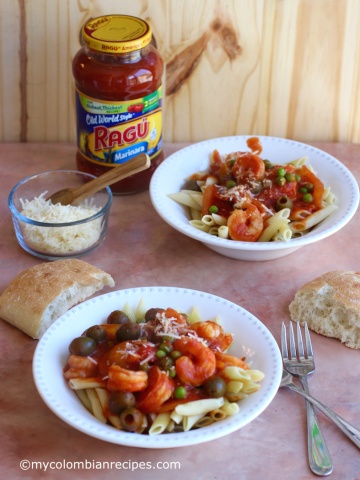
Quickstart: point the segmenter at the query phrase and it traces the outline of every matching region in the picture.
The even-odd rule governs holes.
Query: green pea
[[[218,207],[216,205],[212,205],[211,207],[210,205],[209,211],[211,214],[219,212],[218,211]]]
[[[226,188],[229,189],[235,186],[236,186],[236,182],[232,180],[228,180],[226,183]]]
[[[278,177],[285,177],[286,172],[284,168],[281,167],[277,169],[277,173],[276,171]]]
[[[169,353],[173,350],[173,346],[171,342],[167,341],[164,341],[160,344],[159,349],[165,352],[167,354]]]
[[[182,356],[180,355],[182,355],[180,351],[175,350],[171,351],[170,356],[170,357],[174,359],[174,360],[180,357]]]
[[[275,180],[276,185],[281,186],[285,185],[286,184],[286,180],[285,177],[280,177],[282,176],[278,177]]]
[[[301,180],[301,176],[299,174],[295,174],[295,181],[299,183]]]
[[[307,187],[302,187],[299,189],[300,193],[306,194],[308,191],[306,188]]]
[[[307,190],[309,192],[311,192],[313,190],[314,186],[312,183],[308,182],[306,182],[304,186]]]
[[[163,357],[160,361],[160,365],[162,369],[166,371],[170,370],[173,366],[173,360],[171,358],[167,357]]]
[[[174,342],[175,338],[169,335],[165,335],[162,337],[164,341]]]
[[[235,164],[236,160],[235,158],[231,159],[229,162],[229,166],[231,167]]]
[[[179,386],[175,388],[174,393],[174,398],[180,399],[185,398],[186,398],[187,394],[185,387],[181,386]]]
[[[289,182],[294,182],[295,180],[295,174],[293,173],[287,172],[285,175],[285,179]]]
[[[309,193],[305,193],[303,196],[303,201],[306,203],[312,203],[313,201],[313,196]]]
[[[169,376],[169,377],[173,378],[176,377],[176,371],[174,367],[171,367],[167,372]]]
[[[157,350],[157,353],[156,351],[155,356],[159,359],[164,358],[166,355],[165,351],[161,350]]]

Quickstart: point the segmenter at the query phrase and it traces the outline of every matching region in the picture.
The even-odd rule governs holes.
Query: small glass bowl
[[[68,258],[77,258],[87,254],[99,247],[106,237],[109,213],[112,202],[111,188],[107,187],[89,197],[82,203],[80,207],[89,209],[89,216],[75,221],[64,221],[64,217],[56,223],[46,217],[46,222],[34,220],[23,215],[24,202],[30,202],[36,198],[45,199],[57,191],[66,188],[72,188],[80,186],[96,177],[83,172],[68,170],[58,170],[45,172],[28,177],[20,181],[11,191],[8,198],[8,205],[10,209],[17,239],[21,247],[29,253],[42,259],[51,261]],[[57,214],[54,210],[55,220]]]

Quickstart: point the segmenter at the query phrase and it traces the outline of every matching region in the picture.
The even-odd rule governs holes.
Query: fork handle
[[[327,445],[320,428],[314,407],[309,401],[306,401],[307,427],[308,453],[309,465],[312,472],[319,476],[326,476],[332,473],[333,469],[333,466]],[[309,394],[308,384],[306,378],[301,378],[300,376],[299,380],[305,392]]]
[[[286,386],[301,395],[314,405],[324,414],[337,425],[348,438],[360,449],[360,430],[356,428],[337,414],[332,410],[313,397],[302,389],[298,387],[294,384],[286,385]]]

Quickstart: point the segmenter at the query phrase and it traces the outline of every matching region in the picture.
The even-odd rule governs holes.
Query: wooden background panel
[[[8,2],[0,1],[0,140],[14,141],[20,139],[21,125],[21,85],[20,81],[21,75],[19,58],[22,53],[21,42],[24,42],[24,38],[21,34],[20,29],[22,22],[21,14],[18,2]]]
[[[360,142],[360,67],[360,2],[356,0],[134,0],[22,0],[15,2],[0,0],[0,141],[75,141],[75,117],[71,59],[79,47],[79,30],[86,19],[102,14],[121,13],[136,15],[149,21],[166,64],[164,79],[166,95],[164,141],[197,141],[216,136],[239,134],[262,134],[292,138],[304,141],[335,141]]]

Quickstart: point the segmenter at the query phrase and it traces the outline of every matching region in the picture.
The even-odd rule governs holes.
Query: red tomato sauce
[[[114,184],[111,188],[114,194],[126,194],[139,192],[148,188],[152,174],[164,158],[162,148],[162,85],[163,61],[157,49],[151,44],[152,34],[150,26],[142,20],[135,17],[120,15],[110,15],[89,20],[84,26],[82,32],[85,45],[77,52],[73,60],[73,73],[76,91],[77,129],[78,146],[76,160],[78,170],[99,176],[118,164],[126,161],[140,153],[147,153],[151,159],[150,168]],[[125,28],[128,35],[122,37]]]

